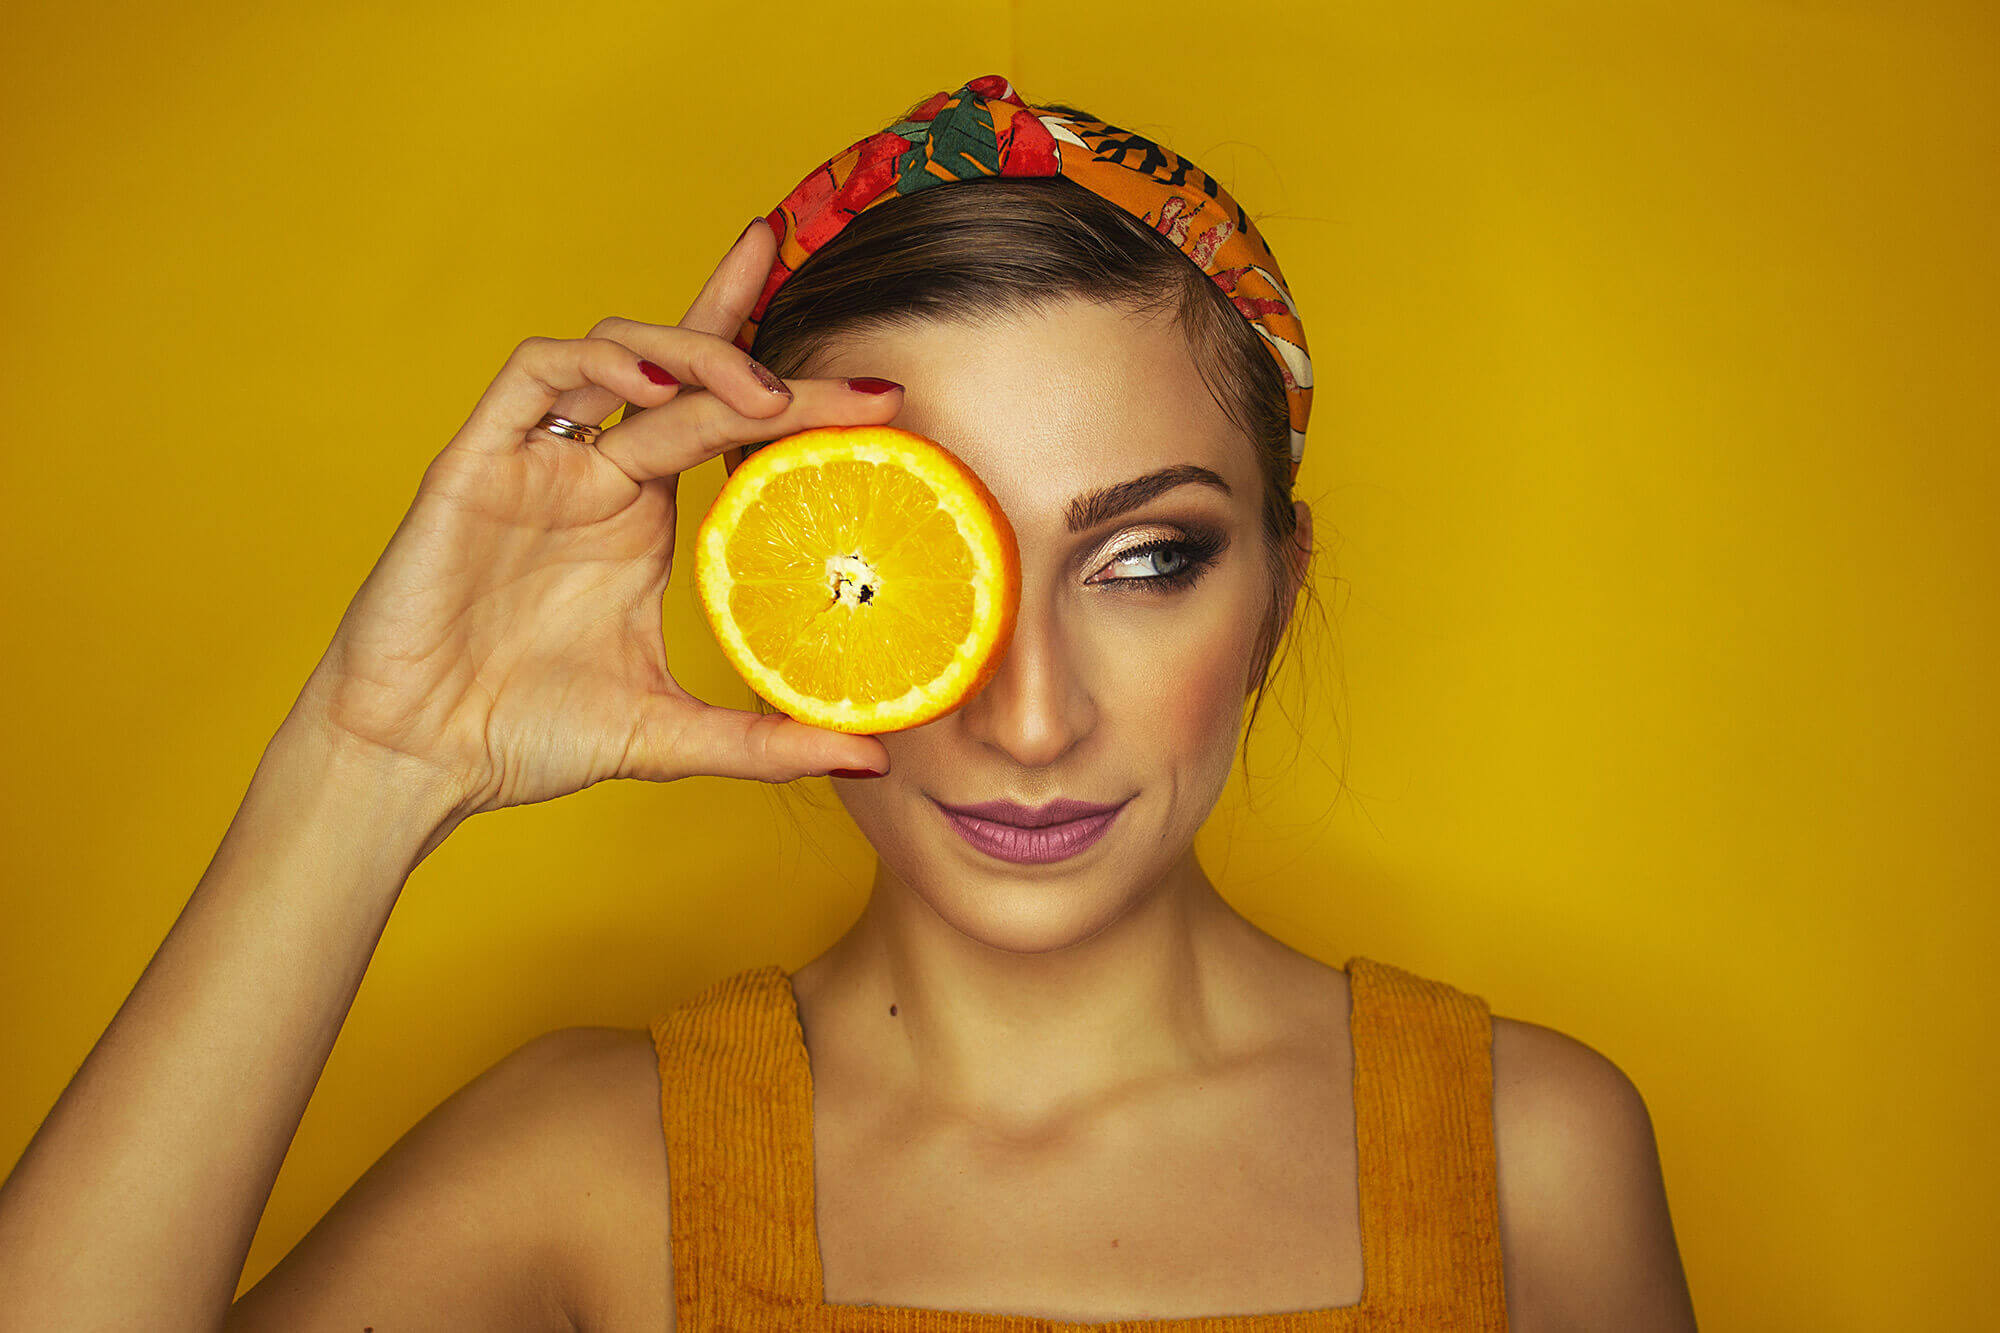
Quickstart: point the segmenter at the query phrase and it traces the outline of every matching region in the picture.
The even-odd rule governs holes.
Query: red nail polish
[[[658,386],[674,385],[680,383],[675,377],[661,367],[645,359],[640,359],[638,363],[639,367],[649,380]]]
[[[772,393],[789,396],[792,391],[782,380],[767,368],[753,359],[747,362],[748,369],[761,385]]]
[[[852,769],[838,768],[829,771],[829,776],[834,776],[853,779],[885,776],[882,773],[867,769]]]
[[[874,377],[847,378],[844,383],[849,389],[866,394],[881,394],[905,387],[896,382]]]

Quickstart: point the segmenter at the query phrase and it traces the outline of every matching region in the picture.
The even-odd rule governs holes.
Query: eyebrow
[[[1066,516],[1067,528],[1072,533],[1080,533],[1133,509],[1166,492],[1185,484],[1198,484],[1212,487],[1227,495],[1233,494],[1229,485],[1220,475],[1204,467],[1186,463],[1172,465],[1142,476],[1078,496],[1069,503]]]

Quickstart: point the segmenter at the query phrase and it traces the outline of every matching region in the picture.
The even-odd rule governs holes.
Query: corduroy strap
[[[675,1298],[679,1329],[705,1332],[743,1326],[747,1316],[761,1328],[789,1328],[817,1303],[823,1287],[812,1229],[810,1074],[805,1049],[779,1025],[781,995],[773,990],[791,984],[783,968],[771,963],[722,979],[652,1024],[660,1068],[668,1158]]]
[[[1484,999],[1384,963],[1357,956],[1349,960],[1363,1237],[1369,1276],[1400,1327],[1478,1331],[1506,1329],[1492,1121],[1491,1020]]]

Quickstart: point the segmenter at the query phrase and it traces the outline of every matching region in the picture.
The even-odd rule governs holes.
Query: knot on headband
[[[814,170],[765,218],[778,237],[779,253],[765,287],[735,341],[746,352],[774,294],[788,277],[860,212],[888,200],[950,182],[992,177],[1066,177],[1126,210],[1171,242],[1217,285],[1265,343],[1282,376],[1288,401],[1292,474],[1296,479],[1311,405],[1312,376],[1303,327],[1278,263],[1251,220],[1221,186],[1192,162],[1155,142],[1105,122],[1023,103],[1005,77],[986,74],[951,92],[938,92],[898,122],[859,141]]]

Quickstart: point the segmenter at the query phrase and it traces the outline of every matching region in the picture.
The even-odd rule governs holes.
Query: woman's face
[[[841,799],[891,875],[967,934],[1016,951],[1040,951],[1089,937],[1178,868],[1191,868],[1191,842],[1224,788],[1237,743],[1261,617],[1271,595],[1261,522],[1262,483],[1249,442],[1211,398],[1175,325],[1096,302],[1078,300],[977,324],[932,323],[842,340],[814,356],[806,375],[883,376],[905,385],[905,408],[891,424],[937,439],[974,469],[1003,507],[1019,539],[1022,585],[1017,627],[994,677],[959,709],[921,727],[880,736],[893,765],[887,777],[834,781]],[[943,807],[1003,800],[1037,808],[1059,798],[1122,806],[1099,837],[1078,853],[1037,863],[1009,860],[961,834]],[[1166,484],[1145,481],[1171,468]]]

